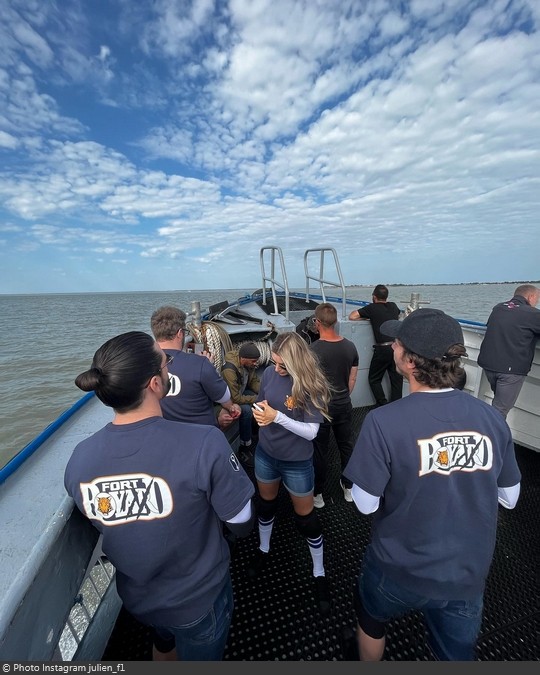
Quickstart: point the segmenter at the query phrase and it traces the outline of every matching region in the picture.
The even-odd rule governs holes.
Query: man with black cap
[[[253,467],[254,463],[252,448],[252,434],[253,416],[251,407],[256,400],[260,385],[260,381],[255,370],[261,356],[258,348],[254,342],[246,342],[236,351],[234,350],[227,352],[221,374],[228,386],[231,394],[231,401],[240,406],[241,412],[239,419],[240,446],[238,456],[241,462],[247,466]]]
[[[484,402],[460,390],[465,375],[460,359],[466,355],[462,330],[458,322],[440,310],[427,308],[414,311],[402,321],[387,321],[380,329],[393,339],[395,365],[409,383],[409,395],[390,405],[373,410],[366,416],[345,473],[353,483],[352,497],[359,510],[365,514],[374,513],[370,542],[363,557],[361,572],[354,589],[358,644],[361,660],[380,661],[385,651],[385,623],[407,612],[417,610],[423,613],[428,633],[428,643],[436,660],[473,660],[477,637],[481,626],[484,588],[494,552],[499,504],[512,510],[519,497],[521,475],[516,461],[510,429],[499,412]]]

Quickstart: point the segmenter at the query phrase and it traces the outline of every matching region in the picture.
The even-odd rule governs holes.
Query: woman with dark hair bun
[[[246,537],[253,529],[254,515],[251,504],[254,486],[235,456],[222,432],[215,426],[185,423],[163,419],[160,402],[169,388],[168,365],[172,360],[147,333],[131,332],[112,338],[96,351],[91,368],[78,376],[74,382],[84,391],[95,391],[97,397],[116,412],[113,421],[77,445],[65,470],[65,487],[79,509],[103,536],[102,549],[116,569],[117,589],[127,611],[142,623],[154,627],[154,660],[214,661],[222,659],[232,618],[234,604],[229,566],[230,550],[223,533],[223,522],[235,536]]]

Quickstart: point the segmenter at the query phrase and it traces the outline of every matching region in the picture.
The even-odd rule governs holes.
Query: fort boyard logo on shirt
[[[284,403],[288,410],[293,410],[295,407],[295,399],[291,396],[293,395],[286,395]]]
[[[163,478],[141,473],[99,477],[88,483],[81,483],[80,488],[83,501],[83,509],[89,519],[98,520],[103,524],[109,526],[145,520],[153,520],[166,517],[171,513],[173,505],[172,495],[169,487]]]
[[[421,439],[417,441],[420,453],[420,461],[419,476],[426,475],[431,473],[449,474],[455,471],[463,471],[468,472],[491,469],[493,460],[493,449],[491,439],[477,432],[462,431],[456,432],[439,434],[427,439]]]

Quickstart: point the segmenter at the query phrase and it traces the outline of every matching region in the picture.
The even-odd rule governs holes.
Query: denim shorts
[[[227,642],[234,607],[232,583],[230,575],[228,575],[224,586],[213,605],[207,613],[189,624],[172,626],[154,626],[155,643],[160,651],[169,651],[176,646],[177,658],[182,661],[221,661]]]
[[[313,458],[296,461],[288,461],[276,459],[270,456],[258,445],[255,451],[255,476],[257,480],[262,483],[273,483],[281,479],[285,487],[290,494],[299,497],[307,496],[313,493],[314,485],[314,479]]]
[[[359,624],[363,631],[376,639],[384,634],[384,625],[391,620],[414,610],[422,612],[428,632],[428,643],[436,659],[443,661],[463,661],[474,660],[476,642],[481,627],[483,604],[483,592],[475,598],[467,600],[435,600],[412,592],[385,576],[368,546],[363,561],[361,573],[358,580],[358,590],[361,608],[357,608],[357,616]]]

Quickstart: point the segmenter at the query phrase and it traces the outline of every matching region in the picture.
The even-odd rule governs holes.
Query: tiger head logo
[[[97,506],[99,512],[105,515],[109,514],[112,510],[111,502],[109,497],[99,497],[97,501],[98,501]]]
[[[288,410],[293,410],[295,406],[295,402],[294,398],[290,395],[286,395],[284,403]]]
[[[442,450],[438,451],[437,456],[437,463],[441,466],[447,466],[449,465],[449,461],[448,450],[444,449],[446,450]]]

